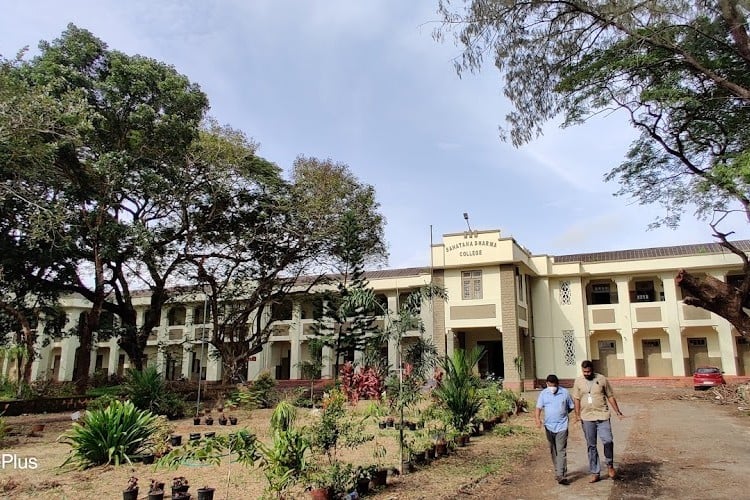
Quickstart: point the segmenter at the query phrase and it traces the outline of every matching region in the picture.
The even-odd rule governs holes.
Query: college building
[[[440,354],[481,346],[487,350],[479,365],[480,374],[502,377],[507,387],[518,387],[521,381],[539,380],[554,372],[563,380],[579,376],[581,360],[592,359],[597,371],[613,378],[676,378],[690,376],[697,366],[719,366],[728,377],[750,375],[750,344],[726,320],[705,310],[684,304],[675,279],[679,268],[696,275],[709,275],[728,282],[741,279],[742,263],[738,257],[715,243],[553,256],[535,255],[497,229],[446,234],[440,243],[432,245],[429,267],[368,271],[367,277],[379,300],[393,312],[410,292],[430,282],[446,288],[448,300],[436,300],[420,309],[425,332],[415,329],[401,339],[406,346],[422,334],[433,342]],[[162,312],[160,325],[152,332],[146,352],[148,365],[155,365],[168,379],[221,380],[222,369],[212,347],[200,339],[209,337],[211,326],[205,320],[205,303],[200,294],[190,294],[171,302]],[[301,363],[311,359],[308,343],[315,321],[313,296],[301,294],[263,313],[273,320],[273,332],[263,351],[248,359],[248,380],[265,371],[278,379],[301,379]],[[33,364],[33,379],[71,380],[78,341],[74,336],[39,340],[39,356]],[[130,363],[115,338],[97,343],[91,358],[91,373],[122,374]],[[88,307],[84,299],[68,296],[62,301],[70,324],[75,324]],[[381,349],[393,368],[397,364],[395,339]],[[323,349],[323,378],[333,374],[330,353]],[[14,364],[6,358],[1,363],[2,373],[12,377]],[[135,299],[142,301],[141,319],[149,303],[146,293]],[[750,240],[734,243],[744,251],[750,251]],[[379,316],[377,323],[382,327],[387,319]]]

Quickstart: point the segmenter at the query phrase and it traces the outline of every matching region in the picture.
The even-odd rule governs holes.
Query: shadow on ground
[[[649,461],[628,461],[621,464],[617,472],[617,476],[609,497],[611,500],[618,499],[637,499],[641,498],[648,499],[660,497],[662,492],[659,482],[660,473],[662,466],[661,462]]]

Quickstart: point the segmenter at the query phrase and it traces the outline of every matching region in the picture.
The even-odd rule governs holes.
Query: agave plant
[[[98,465],[109,464],[131,463],[131,458],[144,452],[151,444],[151,438],[157,429],[157,417],[148,411],[137,409],[132,402],[113,401],[107,408],[87,412],[80,422],[74,423],[72,429],[61,437],[60,441],[69,444],[72,448],[69,456],[62,465],[74,464],[81,468],[86,468]]]

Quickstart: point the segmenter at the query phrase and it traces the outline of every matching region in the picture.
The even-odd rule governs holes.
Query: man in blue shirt
[[[559,484],[565,485],[570,484],[566,478],[567,470],[568,413],[574,409],[574,403],[569,393],[566,389],[559,386],[559,380],[556,375],[551,374],[546,378],[547,388],[542,390],[537,400],[535,412],[535,420],[538,428],[542,426],[541,413],[544,412],[544,423],[546,434],[550,449],[552,461],[555,469],[555,478]]]

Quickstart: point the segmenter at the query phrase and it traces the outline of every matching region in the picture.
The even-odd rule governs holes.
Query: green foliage
[[[106,395],[121,396],[126,396],[126,388],[121,385],[114,385],[112,386],[107,386],[95,387],[87,390],[86,395],[92,397],[98,397]]]
[[[750,148],[750,52],[747,47],[748,27],[747,4],[735,1],[689,2],[658,1],[640,2],[559,2],[555,1],[503,2],[492,0],[469,0],[465,2],[439,1],[439,8],[445,23],[436,33],[438,39],[451,32],[464,51],[456,61],[458,71],[478,71],[488,58],[503,73],[505,94],[516,108],[506,116],[512,141],[516,146],[530,141],[542,133],[544,123],[562,115],[565,125],[576,124],[600,113],[620,109],[641,135],[633,142],[622,164],[611,171],[606,179],[620,182],[619,194],[629,196],[644,204],[658,203],[664,207],[664,213],[654,224],[678,225],[682,212],[696,208],[700,218],[733,209],[750,214],[746,155]]]
[[[278,400],[278,394],[276,388],[277,383],[268,372],[264,372],[259,375],[257,379],[242,388],[235,394],[238,404],[252,408],[270,408],[274,406]]]
[[[365,421],[368,417],[356,418],[346,410],[346,395],[339,390],[333,389],[322,402],[322,410],[320,414],[320,418],[309,427],[309,434],[312,447],[315,452],[323,454],[327,459],[330,466],[338,461],[338,450],[345,448],[355,448],[373,439],[373,435],[366,432]]]
[[[253,466],[260,457],[257,437],[244,428],[235,433],[228,435],[219,435],[212,438],[204,438],[190,442],[172,450],[157,461],[156,466],[175,469],[184,464],[219,465],[223,457],[228,455],[232,461],[236,461],[246,466]]]
[[[101,396],[100,396],[92,401],[89,401],[86,406],[87,411],[100,411],[106,409],[109,405],[115,401],[119,401],[119,398],[113,395],[106,394]]]
[[[310,444],[303,432],[290,426],[293,421],[286,408],[278,412],[274,419],[272,441],[271,445],[266,445],[258,440],[256,436],[244,429],[228,436],[223,435],[192,441],[181,447],[173,450],[157,462],[157,467],[176,468],[184,464],[206,464],[219,465],[224,457],[249,467],[257,465],[262,469],[268,482],[267,492],[277,496],[301,479],[304,475],[308,466],[306,456]]]
[[[185,413],[185,402],[175,393],[168,390],[165,380],[157,371],[155,367],[149,367],[142,370],[130,369],[127,374],[124,386],[125,393],[137,408],[151,411],[152,413],[166,415],[170,418],[181,418]]]
[[[140,410],[130,401],[124,402],[114,401],[106,409],[87,412],[80,422],[74,423],[72,429],[62,436],[60,440],[72,447],[71,453],[62,465],[73,464],[81,468],[86,468],[99,465],[110,464],[118,465],[125,462],[130,463],[132,458],[144,452],[151,444],[151,438],[157,428],[157,417],[148,411]]]
[[[432,393],[450,413],[452,426],[460,432],[464,432],[468,427],[472,419],[480,409],[481,403],[481,397],[478,390],[479,380],[478,376],[474,373],[474,369],[484,354],[484,349],[475,348],[468,353],[462,349],[455,349],[451,358],[443,358],[442,365],[444,373],[442,382]]]
[[[274,431],[287,431],[292,428],[297,416],[297,410],[289,401],[280,401],[272,413],[271,418],[271,429]]]
[[[312,487],[319,488],[329,488],[334,498],[339,498],[355,489],[358,477],[365,477],[368,473],[364,468],[357,467],[350,463],[335,462],[327,465],[319,464],[312,467],[306,475],[307,480]]]

